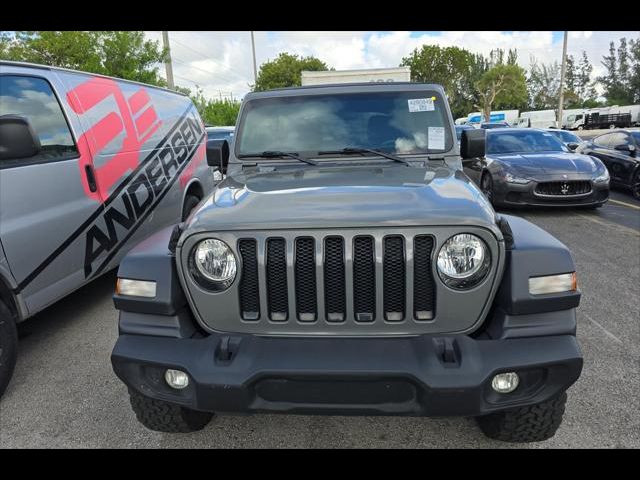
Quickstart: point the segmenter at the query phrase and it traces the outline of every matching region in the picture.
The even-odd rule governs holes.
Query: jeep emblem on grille
[[[567,183],[563,183],[561,186],[561,192],[563,195],[567,195],[569,192],[570,188],[568,184]]]

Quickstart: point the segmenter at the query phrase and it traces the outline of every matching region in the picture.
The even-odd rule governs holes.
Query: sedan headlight
[[[200,242],[193,248],[189,257],[189,269],[194,279],[203,287],[212,290],[218,291],[227,289],[233,282],[235,278],[237,269],[237,264],[235,256],[229,246],[221,240],[215,239],[207,239]]]
[[[605,169],[600,175],[595,178],[594,179],[594,183],[607,183],[610,181],[610,177],[609,173],[607,169]]]
[[[457,289],[469,289],[480,283],[486,276],[489,271],[490,261],[490,253],[485,243],[479,238],[472,234],[463,233],[455,235],[447,240],[440,249],[437,260],[437,268],[440,278],[447,286]]]
[[[521,184],[526,184],[530,182],[530,180],[525,178],[519,177],[516,176],[508,172],[505,175],[505,179],[508,183]]]

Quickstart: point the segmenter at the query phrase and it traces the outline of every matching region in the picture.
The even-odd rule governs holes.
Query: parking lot
[[[129,406],[126,389],[112,372],[109,356],[117,335],[117,314],[111,302],[115,273],[110,273],[66,298],[20,326],[20,352],[14,378],[0,404],[0,448],[27,447],[295,447],[418,447],[512,447],[484,438],[472,419],[451,418],[293,416],[280,415],[220,416],[202,431],[192,434],[173,435],[151,432],[139,424]],[[613,190],[610,202],[597,211],[570,209],[507,212],[523,216],[549,231],[570,247],[576,261],[583,298],[579,312],[578,337],[586,359],[581,379],[570,389],[564,424],[550,441],[524,446],[533,448],[558,447],[640,447],[640,379],[639,370],[640,348],[640,203],[624,192]]]

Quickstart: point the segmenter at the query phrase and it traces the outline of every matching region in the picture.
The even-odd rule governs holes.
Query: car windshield
[[[549,131],[563,142],[568,143],[572,142],[576,143],[580,143],[582,141],[579,137],[572,133],[567,131],[561,130],[557,130],[553,131]]]
[[[455,127],[456,131],[456,136],[458,141],[462,140],[461,139],[462,132],[465,130],[473,130],[473,127],[463,126],[457,126]]]
[[[631,134],[637,143],[640,143],[640,131],[632,131]]]
[[[340,150],[346,147],[375,149],[392,154],[414,154],[444,152],[452,148],[453,142],[448,113],[444,104],[446,100],[435,91],[405,91],[307,95],[252,99],[246,103],[238,132],[238,156],[267,151],[296,152],[301,155],[312,156],[320,151]]]
[[[527,153],[549,151],[563,152],[567,151],[563,144],[559,141],[557,137],[548,132],[538,131],[529,129],[525,131],[515,131],[507,129],[492,131],[487,133],[487,153],[492,154],[515,153]]]

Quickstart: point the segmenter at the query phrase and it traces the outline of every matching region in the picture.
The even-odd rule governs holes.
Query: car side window
[[[28,164],[72,158],[78,155],[78,151],[61,106],[48,81],[42,78],[17,75],[0,75],[0,115],[17,115],[25,117],[31,125],[40,141],[41,147],[40,152],[32,157],[13,160],[3,160],[4,166]]]
[[[630,140],[626,134],[622,133],[614,133],[610,135],[611,138],[608,145],[610,149],[614,149],[621,146],[628,145],[630,142]]]
[[[612,134],[606,134],[599,136],[594,139],[593,142],[595,145],[603,147],[609,147]]]

